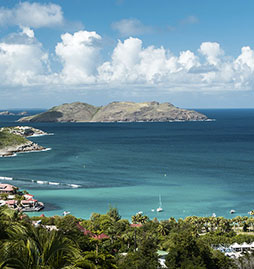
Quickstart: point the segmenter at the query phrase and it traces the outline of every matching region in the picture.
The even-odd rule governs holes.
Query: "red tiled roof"
[[[12,205],[13,205],[17,203],[17,201],[15,200],[8,200],[4,202],[7,204]]]
[[[130,224],[131,227],[141,227],[143,225],[141,224]]]
[[[102,234],[96,235],[94,234],[92,237],[92,238],[100,240],[103,239],[107,239],[110,237],[105,234],[103,232]]]
[[[107,235],[103,233],[99,235],[97,235],[88,230],[83,227],[78,223],[79,224],[76,224],[78,229],[82,232],[84,233],[84,235],[90,236],[95,239],[101,240],[102,239],[106,239],[110,237],[108,236]]]
[[[10,192],[14,190],[14,186],[9,184],[0,184],[0,192],[2,190]]]
[[[34,199],[31,199],[27,200],[22,200],[21,202],[22,204],[34,202],[38,201]]]

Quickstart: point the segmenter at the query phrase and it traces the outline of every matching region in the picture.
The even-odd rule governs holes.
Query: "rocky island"
[[[85,103],[75,102],[73,103],[60,105],[52,108],[45,112],[31,116],[23,117],[17,121],[22,122],[159,122],[182,121],[204,121],[208,119],[205,115],[198,112],[179,108],[169,103],[147,102],[140,103],[130,102],[113,102],[105,106],[98,107]]]
[[[29,152],[46,150],[47,149],[27,139],[26,137],[40,135],[46,135],[47,133],[38,129],[32,128],[34,127],[22,126],[18,126],[14,127],[4,127],[0,129],[0,157],[5,157],[14,155],[16,153]]]
[[[28,114],[26,111],[20,112],[15,114],[15,113],[7,111],[1,111],[0,114],[0,116],[24,116]]]

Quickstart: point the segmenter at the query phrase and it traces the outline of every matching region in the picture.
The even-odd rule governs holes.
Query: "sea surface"
[[[122,217],[130,219],[137,211],[142,211],[151,218],[166,219],[170,217],[181,218],[192,215],[203,216],[211,216],[214,212],[217,216],[232,217],[229,210],[234,209],[237,215],[247,215],[247,212],[254,209],[254,109],[239,109],[211,110],[198,110],[216,121],[198,122],[140,123],[27,123],[21,125],[29,125],[54,134],[53,135],[30,138],[35,142],[47,148],[52,148],[49,151],[19,154],[15,157],[0,158],[0,176],[13,177],[13,181],[0,181],[13,184],[34,194],[36,199],[45,203],[46,207],[42,212],[32,214],[39,215],[43,212],[46,216],[61,215],[65,210],[78,217],[89,218],[92,212],[106,213],[110,206],[117,207]],[[0,126],[12,126],[16,125],[17,116],[0,116]],[[161,196],[163,212],[155,212],[159,205],[159,196]],[[52,185],[48,182],[53,182],[60,185]],[[39,111],[28,111],[33,114]]]

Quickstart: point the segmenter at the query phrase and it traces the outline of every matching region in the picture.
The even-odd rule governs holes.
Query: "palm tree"
[[[169,233],[169,229],[168,228],[167,223],[163,222],[160,222],[157,228],[158,233],[162,235],[163,236],[167,235]]]
[[[63,268],[68,265],[71,265],[71,262],[80,255],[79,249],[71,240],[64,237],[59,233],[55,231],[50,232],[42,228],[35,228],[31,226],[26,229],[25,233],[20,233],[19,231],[13,230],[9,235],[10,239],[5,241],[1,247],[0,251],[1,253],[0,262],[5,266],[13,268],[27,269],[48,268]]]
[[[88,252],[84,252],[83,257],[77,260],[74,265],[76,269],[77,268],[82,268],[101,269],[113,269],[118,267],[115,264],[114,256],[113,256],[110,254],[101,253],[97,253],[97,251],[90,251]]]

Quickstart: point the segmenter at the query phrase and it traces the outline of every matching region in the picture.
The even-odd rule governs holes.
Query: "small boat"
[[[234,214],[236,211],[232,209],[231,211],[230,209],[230,214]]]
[[[163,211],[161,199],[161,194],[159,197],[159,207],[155,210],[158,212],[162,212]]]
[[[214,213],[213,212],[212,217],[216,217],[216,214]]]
[[[71,213],[68,211],[64,211],[63,214],[65,216]]]
[[[250,215],[254,215],[254,210],[252,210],[247,213]]]

